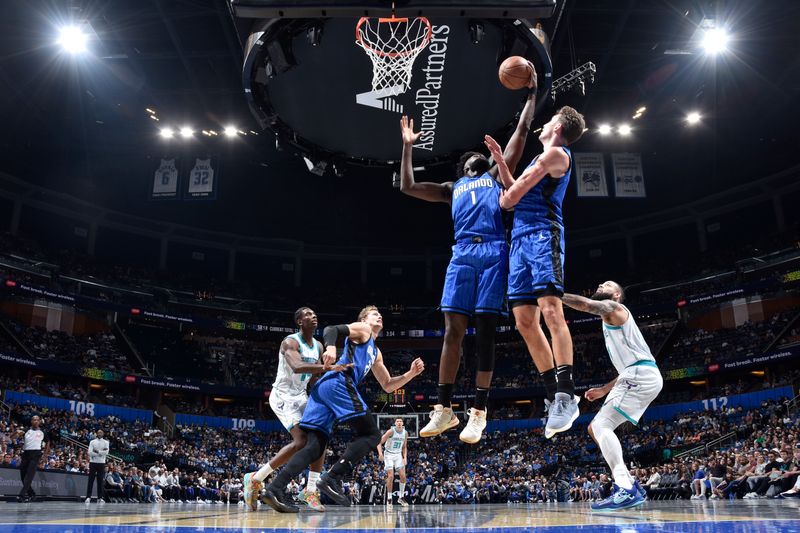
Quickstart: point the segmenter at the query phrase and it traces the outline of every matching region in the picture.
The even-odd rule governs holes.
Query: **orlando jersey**
[[[628,318],[622,326],[615,326],[603,323],[602,329],[607,350],[612,363],[619,374],[628,367],[646,361],[656,363],[650,349],[629,310],[620,304],[628,313]]]
[[[295,373],[289,365],[282,350],[279,353],[279,359],[278,368],[275,381],[273,384],[273,391],[286,396],[297,396],[306,394],[306,387],[310,374],[304,374]],[[313,345],[308,345],[300,332],[287,336],[298,343],[301,358],[304,363],[318,363],[322,351],[322,344],[314,338]]]
[[[375,345],[374,337],[371,335],[368,341],[363,344],[352,343],[348,337],[345,341],[343,354],[337,362],[337,364],[348,364],[352,363],[354,365],[350,369],[355,384],[358,384],[367,374],[370,370],[377,356],[377,348]]]
[[[572,171],[572,159],[570,150],[565,147],[561,147],[570,159],[570,165],[564,176],[560,178],[545,177],[523,196],[515,207],[512,234],[512,240],[530,234],[543,230],[547,231],[558,230],[563,237],[564,228],[562,214],[562,205]],[[534,165],[538,156],[531,161],[526,170]]]
[[[395,454],[399,454],[402,452],[403,444],[406,438],[407,434],[405,427],[399,434],[394,426],[392,428],[392,433],[385,443],[384,448],[384,453]]]
[[[499,199],[501,188],[494,178],[488,172],[478,177],[462,177],[453,184],[453,190],[451,202],[451,211],[454,224],[455,241],[467,240],[473,237],[497,237],[497,239],[504,239],[504,229],[501,210],[499,206]]]

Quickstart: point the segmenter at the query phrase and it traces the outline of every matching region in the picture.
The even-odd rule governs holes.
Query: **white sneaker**
[[[457,427],[459,423],[458,419],[455,415],[450,407],[445,408],[440,404],[436,404],[430,414],[430,420],[426,426],[419,433],[420,437],[430,437],[439,435],[448,430]]]
[[[398,504],[402,507],[407,507],[408,505],[408,504],[403,498],[399,498],[398,500]]]
[[[565,393],[556,393],[554,402],[547,406],[547,422],[545,428],[545,438],[549,439],[558,433],[569,430],[574,422],[580,414],[578,406],[580,401],[580,397],[576,395],[572,397]]]
[[[102,498],[98,498],[98,503],[101,504],[105,504],[105,500]]]
[[[91,498],[87,497],[85,500],[86,505],[87,504],[91,503]]]
[[[718,495],[714,494],[712,494],[709,499],[712,500],[718,500],[721,498]]]
[[[468,412],[469,414],[469,418],[465,427],[460,434],[459,438],[462,441],[469,444],[474,444],[479,442],[482,436],[482,432],[485,428],[487,423],[486,420],[487,411],[470,408]]]

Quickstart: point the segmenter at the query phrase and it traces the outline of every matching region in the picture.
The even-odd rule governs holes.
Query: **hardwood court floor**
[[[634,510],[606,513],[591,512],[587,504],[577,503],[518,505],[425,505],[402,508],[395,506],[391,513],[376,505],[346,508],[330,507],[326,514],[304,510],[295,515],[279,514],[265,507],[254,513],[236,505],[142,504],[96,504],[49,502],[21,504],[0,502],[0,533],[15,532],[75,533],[79,532],[150,533],[165,531],[242,531],[246,530],[288,533],[294,530],[386,531],[395,530],[423,531],[434,529],[456,532],[502,533],[588,531],[595,533],[632,533],[636,532],[687,533],[711,532],[742,533],[800,532],[800,501],[796,500],[712,501],[648,502]]]

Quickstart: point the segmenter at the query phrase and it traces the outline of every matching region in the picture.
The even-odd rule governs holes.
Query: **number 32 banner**
[[[217,157],[209,157],[207,158],[195,158],[193,164],[191,161],[187,164],[188,170],[188,176],[184,196],[185,199],[216,199],[219,180],[219,162]]]

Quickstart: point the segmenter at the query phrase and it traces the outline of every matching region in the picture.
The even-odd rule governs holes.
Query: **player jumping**
[[[494,368],[496,327],[500,316],[504,311],[504,295],[508,272],[508,248],[502,214],[498,201],[502,188],[511,186],[514,178],[499,183],[497,166],[491,167],[488,159],[478,152],[466,152],[457,165],[457,181],[415,183],[412,160],[413,145],[422,133],[414,132],[413,121],[404,116],[401,120],[403,147],[401,166],[401,192],[426,201],[450,203],[456,243],[446,274],[440,308],[444,312],[445,330],[439,369],[438,403],[434,406],[429,423],[420,432],[420,437],[431,437],[458,426],[459,422],[452,410],[451,399],[460,363],[460,351],[470,316],[475,316],[477,361],[475,398],[469,411],[469,421],[460,435],[461,441],[477,444],[486,425],[487,403]],[[522,155],[535,108],[536,73],[531,67],[532,75],[529,85],[529,95],[514,133],[506,146],[505,158],[509,168],[514,169]]]
[[[564,228],[562,216],[562,206],[572,168],[570,151],[566,147],[580,138],[585,126],[584,117],[571,107],[562,107],[543,127],[539,139],[543,146],[543,152],[535,158],[515,182],[498,144],[490,137],[486,136],[486,144],[495,160],[503,182],[514,182],[500,197],[499,205],[504,209],[515,209],[509,260],[508,296],[516,323],[540,375],[545,383],[548,414],[545,435],[548,439],[560,432],[568,430],[579,414],[578,405],[579,398],[574,395],[572,339],[563,313],[561,298],[564,292]],[[552,351],[541,327],[542,316],[552,336]]]

